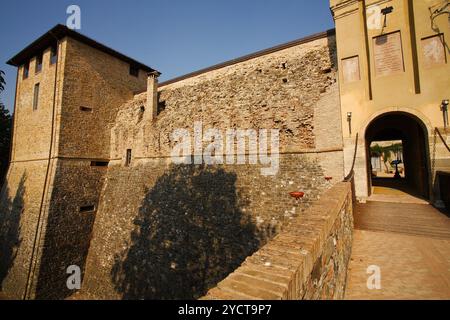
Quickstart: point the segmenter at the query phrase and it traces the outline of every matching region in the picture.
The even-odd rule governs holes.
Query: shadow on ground
[[[135,228],[131,235],[131,242],[124,251],[115,256],[115,262],[111,274],[116,290],[121,293],[124,299],[195,299],[200,297],[238,267],[245,258],[257,250],[260,245],[257,229],[248,215],[240,210],[247,205],[239,196],[236,187],[236,175],[213,167],[183,165],[175,167],[159,178],[152,189],[147,192],[134,223]]]

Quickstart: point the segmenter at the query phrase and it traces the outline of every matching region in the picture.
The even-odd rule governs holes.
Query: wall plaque
[[[343,59],[342,60],[343,79],[344,83],[355,82],[353,81],[357,81],[361,80],[360,75],[359,56],[353,56],[355,57],[351,57]]]
[[[373,38],[375,72],[376,76],[382,76],[394,74],[404,72],[404,64],[400,32],[396,32],[384,35]]]
[[[423,59],[425,67],[431,67],[437,65],[441,65],[446,63],[446,54],[443,35],[436,35],[434,36],[428,37],[421,40],[422,45],[422,49]]]

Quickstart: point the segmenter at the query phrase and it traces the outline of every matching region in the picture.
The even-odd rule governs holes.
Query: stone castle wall
[[[146,73],[140,69],[139,78],[129,75],[129,64],[71,38],[67,38],[67,42],[65,50],[64,79],[62,91],[63,106],[59,111],[60,120],[58,128],[58,155],[63,158],[90,159],[109,159],[110,153],[110,130],[115,121],[118,110],[121,105],[132,98],[135,92],[145,90],[146,86]],[[79,107],[90,108],[92,111],[82,111]]]
[[[130,77],[127,64],[69,38],[61,41],[59,57],[60,76],[57,80],[53,126],[51,109],[43,109],[42,119],[48,120],[42,146],[37,136],[38,151],[31,142],[32,132],[17,131],[13,153],[23,158],[12,163],[2,195],[2,252],[2,289],[8,296],[21,298],[28,280],[28,298],[64,299],[72,294],[66,287],[67,267],[76,264],[82,269],[84,282],[80,295],[91,298],[197,298],[203,295],[298,216],[344,175],[334,36],[325,36],[299,43],[237,63],[163,86],[158,91],[160,111],[156,119],[148,120],[145,94],[132,94],[145,88],[145,76]],[[267,165],[173,165],[169,156],[175,143],[171,136],[174,129],[191,129],[200,120],[204,129],[280,129],[280,168],[275,176],[263,176],[260,169]],[[298,202],[289,196],[289,191],[305,191],[305,198]],[[127,148],[132,150],[131,166],[124,166]],[[29,128],[19,114],[17,128]],[[91,161],[109,161],[109,166],[99,166]],[[24,97],[30,94],[31,86],[23,92]],[[33,159],[40,151],[44,159]],[[48,156],[52,134],[51,161]],[[331,182],[325,180],[326,175],[334,178]],[[25,147],[32,144],[28,155]],[[89,205],[93,210],[81,211]]]
[[[34,244],[37,223],[47,167],[47,161],[35,161],[23,163],[12,163],[9,168],[8,175],[2,190],[0,200],[0,290],[12,298],[21,299],[24,295],[27,282],[27,275],[29,271],[32,252]]]
[[[22,298],[28,281],[29,289],[26,298],[63,298],[70,294],[66,286],[66,268],[73,263],[83,268],[87,255],[94,217],[93,213],[80,213],[80,207],[93,205],[97,208],[106,167],[91,166],[91,160],[109,160],[110,148],[110,131],[120,105],[132,98],[135,92],[146,89],[146,74],[141,70],[138,78],[129,75],[129,64],[66,36],[60,43],[58,53],[58,78],[55,85],[56,64],[50,65],[50,49],[45,50],[42,71],[35,74],[35,57],[30,61],[30,76],[23,81],[21,66],[19,74],[12,161],[1,197],[0,225],[3,249],[0,254],[2,291],[12,298]],[[36,82],[41,83],[38,110],[32,111],[33,87]],[[89,107],[92,111],[84,111],[79,107]],[[12,203],[22,203],[18,207]]]
[[[145,121],[146,93],[140,94],[120,108],[115,125],[111,132],[111,159],[95,219],[93,236],[87,261],[81,296],[87,298],[137,299],[142,298],[198,298],[240,265],[242,261],[271,239],[300,214],[327,189],[343,178],[342,147],[340,132],[339,100],[334,56],[335,46],[333,37],[324,38],[295,46],[164,86],[159,89],[160,112],[154,121]],[[280,129],[280,171],[274,176],[261,176],[261,165],[217,165],[211,166],[173,165],[168,157],[175,143],[170,136],[175,129],[183,128],[192,132],[195,121],[202,121],[204,129]],[[299,190],[306,192],[305,200],[297,202],[289,196],[289,192]],[[129,167],[124,166],[127,148],[132,150],[132,161]],[[332,182],[326,182],[325,176],[333,176]]]
[[[35,243],[36,233],[43,196],[49,161],[49,152],[51,143],[54,102],[57,102],[58,93],[61,87],[61,75],[55,80],[56,64],[50,64],[50,47],[43,52],[42,70],[36,73],[36,57],[30,60],[28,77],[24,79],[24,65],[19,68],[17,85],[16,106],[15,104],[12,156],[6,179],[0,197],[0,290],[14,298],[20,299],[24,296],[28,273],[32,267],[31,258]],[[33,109],[34,86],[39,83],[40,90],[37,108]],[[63,50],[59,50],[59,59],[63,60]]]

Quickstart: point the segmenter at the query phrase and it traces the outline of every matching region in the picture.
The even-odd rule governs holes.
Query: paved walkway
[[[355,211],[355,226],[353,250],[349,270],[346,294],[346,299],[450,299],[450,219],[430,205],[413,203],[400,203],[378,202],[369,201],[365,204],[358,204]],[[372,265],[380,266],[381,276],[381,289],[368,290],[367,285],[368,276],[367,268]]]
[[[414,189],[410,187],[404,179],[378,179],[373,179],[372,193],[368,200],[369,201],[389,202],[394,203],[408,203],[425,204],[429,202],[422,198],[416,193]]]

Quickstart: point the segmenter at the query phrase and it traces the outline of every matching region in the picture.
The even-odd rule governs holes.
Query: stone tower
[[[64,292],[67,263],[84,266],[94,218],[106,168],[110,159],[110,130],[120,105],[133,97],[135,92],[146,90],[148,73],[159,75],[155,70],[109,48],[62,25],[57,25],[10,60],[9,64],[18,67],[11,162],[6,182],[1,192],[0,290],[15,298],[52,298],[52,292]]]

